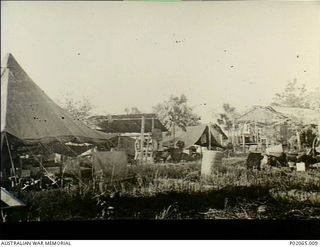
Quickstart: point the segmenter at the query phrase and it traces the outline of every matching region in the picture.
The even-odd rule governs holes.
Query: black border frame
[[[320,220],[215,220],[108,220],[106,221],[67,221],[45,222],[33,222],[1,223],[0,228],[0,239],[25,240],[30,240],[34,239],[41,240],[309,240],[320,239]]]

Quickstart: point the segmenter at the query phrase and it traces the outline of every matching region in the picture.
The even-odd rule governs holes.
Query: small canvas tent
[[[164,137],[163,142],[163,146],[173,146],[174,142],[180,141],[184,142],[185,147],[188,147],[192,145],[208,146],[209,142],[209,126],[206,124],[202,124],[200,125],[194,126],[190,126],[186,127],[186,131],[182,130],[180,130],[175,133],[175,140],[174,140],[172,135]],[[223,147],[223,144],[221,142],[221,138],[224,139],[228,138],[225,135],[222,131],[219,126],[215,125],[211,125],[210,132],[211,130],[211,146],[214,147]]]

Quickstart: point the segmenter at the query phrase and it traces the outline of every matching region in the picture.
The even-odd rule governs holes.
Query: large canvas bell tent
[[[56,153],[65,154],[69,156],[73,156],[78,155],[76,151],[67,145],[68,143],[82,145],[89,144],[108,147],[109,139],[113,136],[91,129],[79,120],[74,118],[50,99],[33,81],[21,67],[12,55],[9,53],[1,63],[1,180],[8,176],[9,169],[15,177],[15,171],[17,166],[21,165],[19,157],[21,154],[40,155],[44,155]]]
[[[15,59],[12,54],[8,54],[5,58],[1,65],[1,148],[3,145],[5,133],[6,134],[25,143],[48,143],[58,141],[62,143],[69,142],[73,142],[84,143],[82,142],[97,143],[106,142],[111,136],[106,134],[89,128],[79,120],[75,119],[60,107],[47,96],[44,91],[39,88],[21,67]]]

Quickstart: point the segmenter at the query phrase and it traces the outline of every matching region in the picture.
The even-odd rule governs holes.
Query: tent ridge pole
[[[14,177],[14,182],[16,186],[17,183],[17,179],[16,175],[15,168],[12,157],[9,143],[7,136],[7,133],[3,134],[5,135],[6,142],[8,150],[10,160],[13,173]]]

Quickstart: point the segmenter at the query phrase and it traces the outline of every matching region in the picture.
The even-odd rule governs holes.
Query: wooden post
[[[208,146],[208,150],[211,150],[211,123],[209,123],[208,127],[209,141]]]
[[[21,158],[19,156],[19,167],[20,171],[21,171],[23,167],[23,163]]]
[[[10,160],[12,172],[14,177],[14,186],[18,185],[17,184],[17,178],[15,168],[12,157],[11,152],[11,150],[7,136],[6,132],[4,135],[5,135],[6,143],[7,147]]]
[[[258,139],[257,126],[256,121],[254,121],[255,135],[255,141],[257,145],[258,143]]]
[[[118,152],[120,150],[120,146],[121,138],[120,133],[118,137],[118,142],[117,146]]]
[[[231,144],[232,142],[233,152],[237,151],[235,149],[236,144],[238,144],[238,139],[237,141],[238,136],[236,132],[235,123],[235,122],[233,119],[232,126],[232,137]]]
[[[235,128],[234,119],[232,122],[232,126],[231,141],[231,142],[234,147],[235,141],[234,139],[235,135]]]
[[[151,132],[153,132],[154,128],[155,120],[154,122],[154,117],[152,117],[152,121]]]
[[[243,153],[245,153],[245,137],[243,133],[242,137],[243,147]]]
[[[6,217],[7,219],[7,214],[5,213],[3,209],[1,209],[1,212],[2,222],[7,222]]]
[[[43,174],[44,172],[42,158],[42,154],[40,154],[39,160],[40,174],[40,186],[39,184],[40,188],[41,190],[42,188],[42,184],[43,186],[42,182],[43,184]]]
[[[146,150],[144,158],[146,162],[148,159],[148,153],[149,147],[150,135],[148,135],[147,139]]]
[[[140,154],[140,160],[142,164],[144,154],[144,150],[143,149],[144,145],[144,141],[145,125],[145,118],[146,117],[142,116],[141,121],[141,139]]]
[[[4,145],[4,143],[5,133],[3,134],[1,134],[1,151]]]
[[[173,140],[173,144],[174,146],[172,147],[176,148],[175,134],[175,122],[173,122],[172,131]]]
[[[266,138],[266,149],[268,146],[268,138]]]
[[[153,140],[152,135],[154,131],[154,127],[155,121],[154,117],[152,117],[152,121],[151,132],[151,141],[152,145],[151,150],[151,162],[155,161],[153,159],[154,155],[154,151],[155,147],[154,148],[155,144],[155,140]]]
[[[96,188],[96,183],[97,179],[93,163],[93,156],[92,154],[90,159],[91,161],[91,171],[93,186],[93,190],[97,189]],[[95,149],[92,151],[95,152]]]
[[[320,142],[320,118],[318,119],[318,136]],[[320,117],[320,111],[319,113],[319,116]]]
[[[61,180],[60,181],[60,185],[62,189],[63,187],[63,166],[62,168],[63,164],[62,157],[61,158],[60,169],[59,173],[61,173],[59,175]]]
[[[242,141],[243,149],[243,153],[245,153],[245,141],[244,130],[244,126],[243,124],[242,131]]]
[[[298,148],[299,152],[301,149],[301,144],[300,135],[297,129],[296,132],[297,140]]]
[[[78,180],[79,189],[79,193],[82,194],[82,175],[81,170],[80,168],[78,172],[78,176],[79,182]]]

